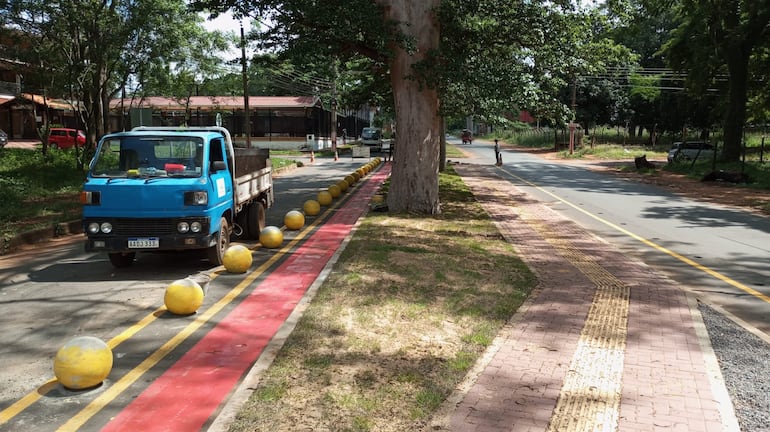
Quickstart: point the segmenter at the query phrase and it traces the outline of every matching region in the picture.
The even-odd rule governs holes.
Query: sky
[[[221,14],[215,19],[211,20],[206,19],[208,14],[201,14],[204,18],[203,26],[209,31],[213,31],[215,30],[234,33],[235,37],[240,37],[240,29],[241,24],[239,20],[234,19],[232,15],[229,13]],[[238,58],[240,57],[241,53],[239,46],[234,46],[229,50],[227,52],[227,57]],[[244,19],[244,30],[248,31],[249,22]],[[248,55],[254,54],[247,44],[246,50]]]
[[[207,30],[211,31],[215,30],[235,32],[237,36],[240,32],[240,21],[234,19],[229,12],[224,14],[219,15],[216,19],[212,20],[205,20],[203,23]],[[247,25],[247,23],[243,23]]]

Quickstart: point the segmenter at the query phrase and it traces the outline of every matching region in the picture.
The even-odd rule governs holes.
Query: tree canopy
[[[585,14],[574,10],[569,0],[542,2],[497,0],[412,2],[391,0],[332,0],[321,3],[307,0],[234,0],[227,2],[201,0],[194,3],[199,7],[258,17],[266,24],[266,30],[257,36],[260,48],[273,50],[285,58],[331,66],[336,59],[345,67],[355,67],[340,74],[365,85],[370,99],[394,108],[399,139],[388,201],[390,210],[432,214],[440,211],[437,189],[441,131],[439,118],[448,115],[474,115],[483,119],[526,109],[560,124],[571,118],[570,107],[558,99],[559,90],[587,71],[599,70],[618,56],[621,64],[630,60],[630,54],[617,47],[608,39],[594,39],[587,26]]]
[[[128,86],[136,92],[144,85],[151,92],[160,88],[191,87],[195,81],[212,73],[217,58],[211,54],[226,48],[226,41],[220,36],[210,34],[201,26],[202,18],[188,9],[185,0],[73,0],[61,1],[39,0],[9,0],[4,9],[0,10],[0,21],[4,23],[2,30],[7,36],[22,39],[14,45],[17,49],[11,56],[31,65],[37,65],[43,71],[35,75],[43,79],[37,82],[25,81],[25,87],[79,101],[85,129],[90,143],[109,130],[109,101]]]
[[[683,121],[683,126],[694,125],[707,130],[720,116],[724,135],[724,147],[723,158],[729,161],[737,161],[741,155],[742,131],[747,118],[748,101],[754,100],[753,111],[755,121],[766,121],[763,105],[769,69],[765,68],[770,38],[770,2],[751,0],[717,0],[706,2],[694,0],[614,0],[609,2],[610,10],[620,21],[618,40],[644,53],[646,61],[671,68],[680,78],[686,100],[680,100],[668,105],[676,107],[679,113],[688,112],[693,115]],[[631,38],[642,34],[643,47],[633,43]]]
[[[727,160],[736,160],[740,154],[741,130],[746,120],[767,121],[770,50],[770,2],[743,0],[613,0],[586,8],[573,1],[485,0],[432,0],[424,2],[393,0],[150,0],[69,1],[9,0],[0,13],[4,31],[20,29],[33,40],[32,49],[17,52],[17,59],[46,68],[45,81],[24,84],[82,101],[90,141],[107,130],[107,102],[125,88],[134,96],[155,94],[185,98],[193,94],[240,93],[242,82],[234,64],[215,54],[235,42],[218,33],[209,34],[201,27],[199,11],[214,15],[228,11],[255,24],[248,31],[249,46],[256,52],[250,62],[248,91],[252,94],[315,94],[344,107],[375,106],[394,114],[399,143],[388,202],[392,210],[431,214],[439,212],[437,171],[441,166],[442,118],[474,117],[491,125],[523,109],[556,127],[574,119],[588,127],[594,124],[622,124],[676,132],[686,126],[706,130],[722,122]]]

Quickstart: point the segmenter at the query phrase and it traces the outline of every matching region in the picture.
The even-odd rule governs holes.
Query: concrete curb
[[[0,238],[0,255],[8,254],[16,251],[25,245],[31,245],[48,241],[55,238],[79,234],[83,233],[82,220],[75,220],[73,221],[56,223],[49,227],[20,233],[10,238]]]

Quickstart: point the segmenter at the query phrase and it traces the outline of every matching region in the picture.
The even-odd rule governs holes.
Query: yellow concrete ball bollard
[[[196,312],[203,302],[204,296],[204,292],[201,286],[196,282],[190,279],[181,279],[173,282],[167,286],[164,297],[164,303],[167,309],[172,313],[176,315],[189,315]]]
[[[372,202],[376,203],[380,203],[384,202],[385,198],[384,195],[380,194],[375,194],[372,198]]]
[[[284,218],[284,223],[288,229],[293,230],[299,230],[304,226],[305,222],[305,218],[303,213],[297,210],[292,210],[287,212]]]
[[[54,373],[57,379],[65,388],[73,390],[80,390],[92,388],[102,383],[110,373],[113,365],[113,353],[106,343],[96,337],[88,336],[80,336],[72,339],[59,349],[54,359]]]
[[[283,233],[278,227],[272,226],[268,226],[261,231],[259,235],[259,239],[262,246],[271,249],[277,248],[282,244],[283,240]]]
[[[335,184],[337,184],[337,185],[343,193],[347,191],[349,187],[348,181],[342,180]]]
[[[327,189],[330,194],[331,194],[332,198],[338,198],[341,194],[341,189],[335,183],[334,185],[330,185]]]
[[[253,257],[251,251],[243,245],[238,244],[236,245],[232,245],[227,248],[223,256],[223,264],[226,270],[230,273],[245,273],[251,266],[253,262]]]
[[[360,181],[361,175],[358,171],[355,171],[351,173],[351,175],[354,179],[354,182]]]
[[[317,199],[320,205],[325,206],[329,206],[332,202],[333,198],[331,194],[328,190],[326,190],[318,192]]]
[[[350,186],[354,185],[356,182],[355,176],[349,175],[345,177],[344,180]]]
[[[303,205],[303,210],[305,214],[310,216],[314,216],[319,214],[321,209],[319,201],[313,200],[307,200]]]

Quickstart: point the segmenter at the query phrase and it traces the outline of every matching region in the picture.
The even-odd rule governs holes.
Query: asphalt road
[[[222,302],[219,310],[183,339],[178,337],[197,317],[177,317],[164,313],[163,298],[166,288],[171,282],[190,276],[198,278],[213,273],[204,255],[198,253],[140,254],[130,268],[114,269],[105,254],[85,253],[82,235],[54,240],[38,248],[0,257],[0,353],[0,430],[38,431],[55,430],[95,400],[106,397],[102,392],[114,392],[108,405],[91,409],[89,423],[78,430],[99,430],[175,362],[223,318],[248,296],[250,288],[242,288],[236,296],[232,289],[243,284],[245,275],[220,274],[206,286],[207,292],[199,312],[209,310]],[[53,381],[53,359],[59,348],[74,337],[83,335],[93,336],[113,344],[114,367],[104,386],[85,392],[70,392]],[[273,178],[277,203],[267,213],[267,224],[282,227],[285,212],[302,207],[305,200],[316,198],[318,192],[337,182],[370,160],[347,158],[319,160]],[[254,278],[258,281],[287,259],[275,251],[259,249],[254,252],[253,269],[264,267]],[[124,377],[153,356],[158,356],[156,365],[142,369],[142,376],[121,392],[115,392],[115,377]],[[321,221],[335,213],[324,208],[318,218],[308,218],[305,231],[284,233],[284,245],[299,236],[321,229]],[[356,195],[353,190],[332,204],[341,205]],[[179,345],[164,350],[164,344],[177,340]],[[309,225],[318,220],[314,228]]]
[[[503,164],[498,171],[500,175],[604,239],[617,245],[626,253],[636,257],[665,274],[708,304],[718,307],[762,332],[770,339],[770,225],[770,219],[739,210],[684,198],[653,185],[638,183],[590,170],[580,163],[552,162],[530,154],[503,150]],[[472,145],[461,146],[474,158],[490,164],[494,162],[493,144],[475,141]]]
[[[81,395],[50,387],[53,355],[64,342],[77,335],[92,335],[107,341],[119,337],[144,317],[156,317],[157,324],[131,336],[113,351],[117,361],[113,376],[123,375],[183,329],[186,323],[157,314],[165,288],[171,281],[211,270],[206,260],[196,254],[141,255],[131,268],[114,270],[104,255],[83,253],[82,238],[59,239],[45,245],[45,250],[31,250],[0,258],[0,351],[0,430],[56,430],[57,425],[92,398],[94,394]],[[637,257],[673,279],[705,301],[731,313],[767,334],[770,330],[768,275],[770,221],[747,213],[678,197],[651,185],[639,184],[588,170],[578,164],[553,163],[531,155],[503,150],[503,162],[499,174],[626,252]],[[281,226],[285,214],[367,161],[347,158],[338,161],[324,160],[275,178],[276,206],[268,211],[267,224]],[[165,357],[137,383],[115,399],[114,406],[98,414],[94,424],[104,424],[130,402],[213,326],[209,323]],[[242,279],[230,274],[211,283],[202,309],[209,307]],[[472,158],[464,162],[494,164],[493,144],[476,141],[461,148]],[[8,410],[26,398],[37,398],[43,393],[42,399],[21,410]],[[256,267],[270,258],[270,253],[255,253]],[[234,306],[226,306],[220,314],[229,313]],[[3,425],[9,415],[13,418]]]

